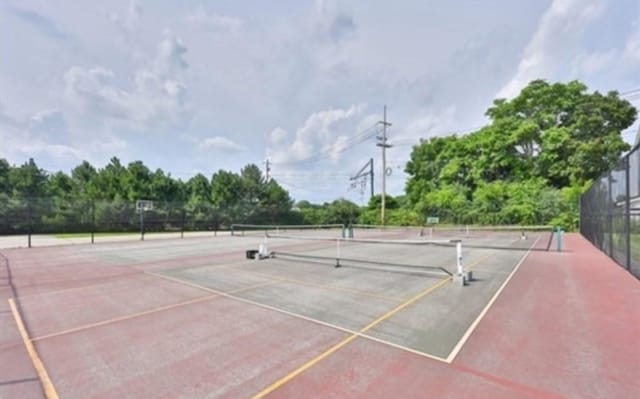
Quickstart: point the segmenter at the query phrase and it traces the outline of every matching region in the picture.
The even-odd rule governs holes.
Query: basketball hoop
[[[149,200],[137,200],[136,203],[136,211],[137,213],[147,211],[153,210],[153,201]]]

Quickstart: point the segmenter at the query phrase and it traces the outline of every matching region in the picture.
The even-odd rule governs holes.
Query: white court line
[[[451,363],[459,353],[466,342],[482,319],[483,319],[508,283],[513,276],[526,259],[541,237],[538,237],[532,245],[523,256],[521,259],[490,300],[459,341],[450,353],[446,360],[447,363]]]
[[[253,305],[299,319],[330,328],[359,337],[383,344],[417,355],[442,362],[449,363],[446,359],[442,358],[404,346],[378,338],[372,336],[362,332],[343,327],[282,309],[276,307],[240,297],[204,286],[175,278],[151,272],[144,272],[156,277],[176,282],[206,291],[241,302]],[[452,279],[449,277],[444,280]]]

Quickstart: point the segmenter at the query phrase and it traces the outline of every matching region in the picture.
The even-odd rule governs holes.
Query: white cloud
[[[127,10],[125,15],[121,16],[120,14],[112,12],[107,14],[107,18],[117,26],[120,30],[123,35],[127,38],[130,36],[135,27],[137,22],[141,18],[143,11],[142,5],[141,5],[139,0],[130,0],[128,4]]]
[[[572,62],[572,75],[577,76],[581,76],[590,75],[602,72],[613,65],[620,56],[620,51],[614,48],[606,51],[598,52],[586,52],[577,55]]]
[[[563,67],[566,62],[570,61],[578,47],[579,42],[585,30],[590,23],[601,14],[604,7],[604,0],[554,0],[541,19],[537,29],[525,50],[515,74],[507,84],[498,92],[497,97],[504,98],[510,98],[514,96],[532,80],[540,78],[548,78]]]
[[[625,58],[637,64],[640,64],[640,16],[634,23],[635,28],[630,35],[627,40],[624,50],[624,54]]]
[[[64,75],[66,99],[86,115],[94,115],[100,119],[113,119],[129,123],[132,128],[144,128],[174,124],[180,122],[185,104],[187,89],[180,79],[181,72],[189,67],[184,58],[187,49],[181,40],[169,32],[165,32],[165,37],[159,44],[154,58],[134,73],[133,85],[129,90],[120,88],[116,82],[116,76],[112,71],[103,67],[86,68],[79,66],[71,67]]]
[[[41,110],[32,115],[22,118],[9,115],[0,108],[0,140],[3,144],[0,148],[0,158],[6,158],[15,163],[20,163],[28,158],[45,156],[60,161],[72,160],[76,161],[82,159],[80,150],[75,146],[64,142],[67,132],[67,128],[64,116],[58,109]]]
[[[314,34],[321,39],[327,39],[333,42],[338,42],[353,35],[356,31],[356,24],[353,16],[346,12],[338,9],[335,2],[327,0],[316,0],[312,22],[312,26],[314,30]]]
[[[217,32],[223,32],[236,33],[244,28],[245,22],[243,19],[231,16],[211,13],[207,12],[203,7],[199,7],[185,18],[186,20],[191,23],[197,24],[213,30]]]
[[[199,143],[199,148],[205,150],[225,151],[236,152],[242,152],[247,150],[247,148],[227,138],[218,136],[203,139]]]
[[[439,136],[453,132],[456,125],[456,106],[450,106],[442,110],[436,110],[428,112],[423,111],[414,116],[408,123],[406,128],[396,137],[396,142],[403,143],[412,141],[416,144],[422,138],[427,138],[435,136]]]
[[[270,133],[266,156],[276,163],[287,163],[303,161],[310,158],[327,159],[335,161],[339,158],[339,154],[345,150],[345,143],[348,136],[341,134],[337,125],[343,122],[350,122],[351,126],[357,125],[357,121],[353,121],[354,117],[361,116],[366,107],[362,105],[352,105],[346,109],[332,109],[316,112],[309,116],[302,127],[297,129],[293,140],[287,142],[288,134],[284,129],[278,128]]]

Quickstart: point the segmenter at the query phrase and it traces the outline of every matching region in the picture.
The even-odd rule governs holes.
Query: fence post
[[[28,242],[28,248],[32,247],[31,237],[32,233],[32,203],[31,205],[32,198],[28,197],[27,200],[27,220],[28,224],[27,228]]]
[[[630,270],[631,264],[631,233],[630,229],[631,223],[630,217],[631,219],[630,186],[630,165],[629,154],[624,159],[625,183],[625,208],[626,212],[624,216],[625,217],[626,251],[626,265],[627,270]]]
[[[141,237],[141,241],[144,241],[144,209],[142,206],[139,211],[140,213],[140,227]]]
[[[95,201],[93,200],[91,200],[91,243],[94,244],[95,226]]]
[[[614,207],[612,195],[612,175],[610,170],[608,173],[608,187],[607,191],[608,193],[607,214],[608,236],[607,238],[609,242],[609,251],[608,255],[613,258],[614,257],[613,238],[613,213]]]
[[[184,238],[185,221],[186,217],[186,212],[184,208],[184,203],[183,206],[181,210],[182,211],[181,214],[182,218],[181,221],[181,238]]]

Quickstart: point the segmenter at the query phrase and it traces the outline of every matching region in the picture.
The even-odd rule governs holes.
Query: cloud
[[[321,39],[327,39],[335,43],[339,42],[353,35],[356,31],[356,24],[353,17],[344,11],[337,10],[335,3],[325,0],[316,0],[313,19],[314,34]]]
[[[268,138],[267,156],[275,163],[285,164],[306,161],[310,159],[319,160],[327,159],[336,161],[341,153],[345,151],[348,135],[338,133],[340,123],[346,123],[353,127],[356,123],[353,119],[357,116],[361,116],[366,106],[361,105],[352,105],[346,109],[331,109],[312,113],[306,120],[303,126],[297,129],[294,137],[291,141],[287,132],[281,128],[277,128],[272,131]]]
[[[0,148],[0,158],[5,158],[15,163],[20,163],[25,159],[37,156],[47,156],[59,161],[72,160],[76,161],[81,159],[81,151],[75,146],[63,142],[68,132],[64,116],[58,109],[41,110],[29,116],[20,118],[7,114],[0,105],[0,140],[3,144]]]
[[[602,13],[604,6],[603,0],[554,0],[542,17],[536,31],[528,44],[520,61],[515,74],[507,84],[498,92],[497,97],[502,98],[510,98],[514,96],[532,80],[540,78],[547,78],[571,60],[587,26]]]
[[[442,110],[428,112],[422,111],[410,119],[405,129],[396,137],[396,142],[401,143],[412,141],[415,145],[419,139],[445,135],[451,133],[455,127],[456,119],[456,106],[450,106]]]
[[[203,7],[199,7],[185,18],[186,20],[191,23],[200,25],[217,32],[224,32],[235,33],[243,29],[245,24],[245,20],[235,17],[211,13],[207,12]]]
[[[180,39],[166,31],[165,37],[159,44],[154,58],[134,73],[133,86],[128,89],[120,88],[116,82],[116,76],[112,71],[103,67],[86,68],[79,66],[72,67],[64,74],[65,94],[68,101],[82,112],[91,114],[101,119],[113,119],[131,123],[131,127],[140,128],[169,125],[177,123],[181,120],[186,100],[187,89],[180,79],[181,72],[189,67],[184,58],[187,49]]]
[[[199,142],[199,149],[233,152],[243,152],[247,150],[247,148],[227,138],[219,136],[212,137],[206,138]]]
[[[59,135],[65,133],[67,130],[67,124],[63,113],[57,109],[50,109],[37,112],[31,116],[28,122],[28,130],[32,133],[46,137]]]
[[[620,55],[620,50],[614,48],[601,52],[585,52],[577,55],[572,62],[572,75],[577,76],[592,75],[603,71],[614,64]]]
[[[10,13],[37,29],[41,33],[50,38],[62,40],[71,37],[68,33],[58,28],[54,21],[34,11],[17,8],[10,8]]]
[[[128,4],[127,11],[124,17],[117,13],[108,13],[106,17],[118,27],[125,38],[128,38],[131,34],[135,27],[137,22],[141,18],[143,11],[142,5],[140,4],[139,0],[130,0]]]
[[[629,36],[626,42],[624,50],[624,56],[626,59],[638,64],[640,64],[640,17],[635,21],[634,26],[635,28]]]

